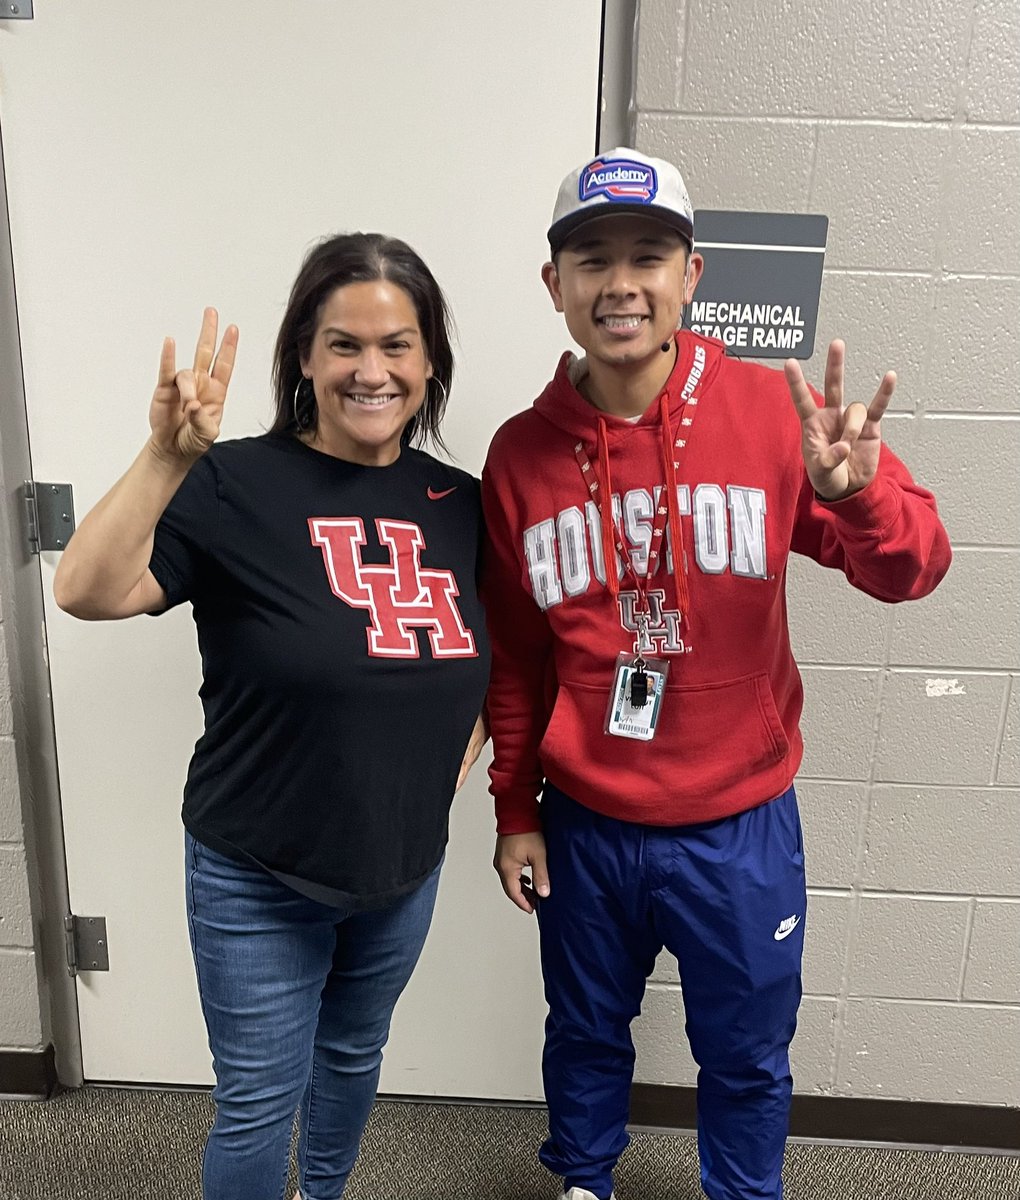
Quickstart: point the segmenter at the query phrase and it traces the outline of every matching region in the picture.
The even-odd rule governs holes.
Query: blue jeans
[[[382,910],[352,914],[305,898],[267,872],[216,853],[186,834],[186,890],[189,926],[200,995],[214,1061],[216,1116],[203,1159],[204,1200],[282,1200],[294,1114],[300,1106],[299,1171],[303,1200],[340,1200],[358,1152],[362,1132],[373,1103],[393,1009],[419,958],[432,917],[440,867],[418,888]]]
[[[565,1179],[566,1188],[583,1187],[604,1200],[612,1190],[614,1167],[628,1140],[625,1130],[635,1055],[629,1027],[640,1009],[647,979],[663,946],[678,960],[690,1047],[698,1067],[698,1136],[703,1190],[711,1200],[782,1200],[781,1176],[792,1087],[788,1051],[796,1027],[806,903],[802,837],[794,790],[751,810],[707,824],[662,828],[623,822],[595,813],[548,784],[541,804],[552,895],[539,903],[543,975],[549,1008],[543,1064],[550,1133],[540,1152],[541,1162]]]

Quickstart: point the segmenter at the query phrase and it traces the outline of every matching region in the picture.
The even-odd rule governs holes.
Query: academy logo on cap
[[[611,202],[637,202],[652,203],[659,187],[655,169],[650,165],[629,159],[609,159],[599,158],[587,165],[579,179],[578,196],[583,203],[601,195]]]
[[[679,171],[675,165],[663,159],[648,157],[640,151],[629,147],[616,147],[588,160],[565,177],[560,186],[548,235],[551,255],[556,255],[568,237],[586,223],[607,217],[627,214],[653,218],[670,226],[692,247],[694,231],[694,214],[690,199]]]

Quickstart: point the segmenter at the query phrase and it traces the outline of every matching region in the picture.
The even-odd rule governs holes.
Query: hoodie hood
[[[602,412],[583,397],[576,386],[586,373],[585,361],[568,351],[562,355],[553,378],[535,401],[534,408],[544,419],[591,447],[597,446],[600,417],[610,438],[618,437],[638,428],[659,427],[662,405],[653,400],[639,420],[633,421]],[[722,342],[680,329],[675,335],[678,351],[673,369],[664,387],[671,421],[677,420],[695,385],[702,391],[715,375],[726,353]],[[693,378],[696,356],[699,361],[699,370]]]
[[[663,389],[650,402],[643,415],[636,421],[614,416],[594,407],[580,393],[576,384],[583,378],[583,365],[569,352],[561,358],[555,377],[535,403],[536,412],[575,438],[574,453],[600,515],[603,562],[612,562],[617,552],[622,562],[630,564],[631,556],[624,546],[616,519],[607,507],[614,493],[614,457],[626,461],[631,450],[651,434],[657,444],[665,499],[656,517],[649,556],[655,559],[666,544],[663,539],[668,525],[669,540],[679,561],[684,561],[683,534],[677,487],[679,457],[689,435],[698,394],[710,383],[724,354],[722,343],[680,330],[675,336],[677,351],[675,363]],[[678,610],[689,615],[690,608],[686,574],[682,569],[672,575]],[[615,601],[620,593],[620,579],[610,570],[606,584]],[[642,596],[641,582],[633,578]]]

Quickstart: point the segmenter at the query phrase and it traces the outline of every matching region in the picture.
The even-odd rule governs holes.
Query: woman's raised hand
[[[205,308],[192,369],[176,370],[175,341],[171,338],[164,339],[158,380],[150,408],[151,441],[155,450],[166,457],[193,461],[205,453],[218,436],[228,387],[234,366],[239,331],[235,325],[228,326],[217,351],[216,346],[218,315],[214,308]]]

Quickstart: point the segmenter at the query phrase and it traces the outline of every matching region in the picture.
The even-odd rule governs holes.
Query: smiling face
[[[648,216],[618,214],[590,221],[569,238],[553,263],[547,263],[542,275],[558,311],[563,313],[572,338],[584,349],[590,362],[616,366],[646,363],[662,357],[661,346],[671,340],[679,322],[682,306],[693,294],[703,266],[700,255],[691,254],[689,269],[686,243],[670,227]]]
[[[321,306],[312,343],[301,364],[303,374],[312,381],[318,410],[317,426],[307,441],[316,448],[347,461],[374,466],[387,466],[399,458],[402,432],[424,402],[428,382],[432,374],[414,304],[404,289],[384,279],[345,285],[334,290]]]

